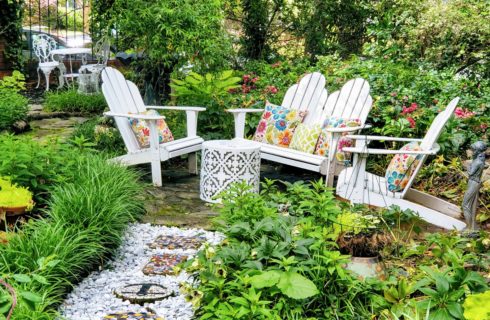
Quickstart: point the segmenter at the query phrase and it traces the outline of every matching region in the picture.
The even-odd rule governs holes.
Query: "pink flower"
[[[455,116],[461,119],[465,119],[473,117],[475,114],[475,113],[468,110],[469,109],[465,109],[458,107],[457,107],[454,112]]]
[[[250,80],[250,75],[246,74],[248,75],[244,75],[243,77],[243,81],[244,83],[248,83]]]
[[[266,88],[266,92],[268,92],[272,94],[276,94],[278,93],[278,89],[275,86],[271,85],[272,86],[267,86]]]
[[[392,92],[390,95],[393,97],[397,96],[397,92]]]
[[[415,120],[413,120],[415,119],[411,117],[407,117],[408,122],[409,120],[410,126],[411,128],[415,128],[416,124]]]
[[[271,65],[272,68],[276,68],[280,66],[281,65],[281,61],[279,61]]]
[[[489,127],[488,126],[487,124],[481,124],[480,127],[482,131],[487,131],[485,130]]]
[[[410,107],[403,106],[402,109],[402,114],[409,114],[417,110],[418,106],[416,103],[411,103]]]
[[[259,79],[259,77],[254,77],[251,81],[252,83],[256,83]]]

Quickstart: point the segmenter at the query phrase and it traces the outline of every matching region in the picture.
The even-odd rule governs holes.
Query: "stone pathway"
[[[191,319],[193,315],[192,306],[179,291],[179,285],[183,282],[191,283],[192,279],[184,270],[174,275],[170,267],[183,260],[183,257],[192,258],[197,252],[197,244],[206,242],[213,245],[220,243],[223,239],[223,235],[201,229],[180,229],[175,227],[155,226],[148,224],[133,224],[129,227],[122,244],[113,261],[109,263],[105,270],[92,273],[79,284],[68,296],[60,308],[61,316],[71,320],[131,319],[147,319],[184,320]],[[166,289],[172,295],[161,300],[139,304],[118,298],[115,293],[119,296],[132,288],[127,285],[140,285],[132,287],[139,288],[135,295],[154,294]],[[155,262],[154,256],[158,256],[157,262],[164,265],[164,272],[150,272],[144,273],[148,265]]]

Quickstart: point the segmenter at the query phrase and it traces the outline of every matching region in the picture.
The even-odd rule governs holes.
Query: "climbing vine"
[[[21,69],[23,60],[22,55],[22,19],[24,0],[0,0],[0,39],[5,40],[5,48],[3,53],[7,62],[9,63],[11,68],[16,69]]]

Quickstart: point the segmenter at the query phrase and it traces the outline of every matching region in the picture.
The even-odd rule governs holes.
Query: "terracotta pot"
[[[27,208],[27,206],[21,206],[19,207],[0,207],[0,211],[1,211],[7,214],[5,215],[14,216],[24,214]]]
[[[378,257],[351,257],[349,264],[348,262],[346,268],[356,274],[362,279],[369,277],[375,277],[380,278],[384,277],[384,266],[380,261]]]

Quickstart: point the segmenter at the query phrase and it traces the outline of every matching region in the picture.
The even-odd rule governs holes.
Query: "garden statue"
[[[465,193],[462,206],[464,216],[469,230],[477,230],[478,228],[476,221],[476,215],[478,200],[479,191],[481,186],[481,179],[483,171],[485,167],[485,152],[488,146],[482,141],[478,141],[471,145],[473,153],[473,160],[468,169],[469,179],[466,192]]]

